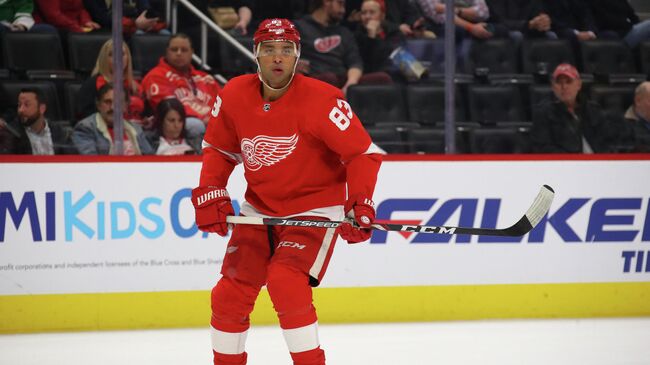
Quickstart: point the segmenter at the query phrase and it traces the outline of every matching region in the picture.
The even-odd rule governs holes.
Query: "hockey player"
[[[235,214],[225,185],[235,165],[243,162],[247,187],[240,214],[245,216],[268,217],[287,217],[320,220],[341,220],[345,214],[356,222],[360,228],[347,224],[338,229],[322,228],[252,226],[238,225],[234,227],[226,252],[221,271],[222,276],[212,291],[211,335],[215,365],[246,364],[245,340],[249,326],[249,317],[261,287],[266,285],[278,317],[294,365],[325,365],[325,355],[319,344],[316,312],[312,302],[312,288],[319,284],[327,268],[338,233],[350,243],[362,242],[370,238],[370,226],[375,216],[372,198],[383,151],[374,145],[340,90],[323,82],[294,73],[300,53],[300,35],[292,23],[285,19],[267,19],[260,24],[254,35],[254,47],[258,68],[257,75],[244,75],[230,80],[214,103],[204,140],[204,154],[199,186],[191,192],[198,228],[226,236],[230,228],[225,217]]]

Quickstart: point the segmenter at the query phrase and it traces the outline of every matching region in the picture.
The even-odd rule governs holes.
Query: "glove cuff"
[[[369,198],[366,197],[362,194],[357,194],[355,195],[350,197],[346,202],[344,206],[344,211],[346,214],[352,210],[356,205],[364,206],[368,206],[374,210],[374,206],[375,206],[374,202]]]
[[[198,187],[192,190],[192,201],[193,205],[197,208],[203,207],[211,204],[217,201],[226,199],[230,200],[229,194],[225,188],[213,187],[212,185],[207,187]]]

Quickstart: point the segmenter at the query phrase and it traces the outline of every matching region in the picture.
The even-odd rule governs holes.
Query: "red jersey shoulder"
[[[259,85],[257,81],[258,79],[256,74],[246,74],[244,75],[236,76],[228,81],[222,90],[221,94],[223,98],[243,97],[252,90],[259,90]]]
[[[343,99],[344,97],[342,91],[338,88],[327,83],[313,78],[297,74],[295,77],[296,86],[300,89],[299,95],[308,96],[311,98],[326,100],[331,98],[338,99]]]

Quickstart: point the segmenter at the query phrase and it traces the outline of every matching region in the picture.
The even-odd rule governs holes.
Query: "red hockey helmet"
[[[259,44],[268,41],[286,41],[294,43],[298,51],[300,48],[300,35],[294,24],[290,21],[286,19],[274,18],[268,19],[261,22],[253,37],[255,50],[257,50]]]

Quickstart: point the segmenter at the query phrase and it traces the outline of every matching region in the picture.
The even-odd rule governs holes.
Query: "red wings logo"
[[[289,156],[295,148],[299,137],[295,134],[289,137],[273,137],[261,135],[251,139],[244,138],[241,142],[241,150],[244,157],[245,166],[251,171],[256,171],[265,166],[270,166]]]
[[[314,46],[317,51],[321,53],[327,53],[341,44],[341,35],[334,35],[329,37],[317,38],[314,42]]]

